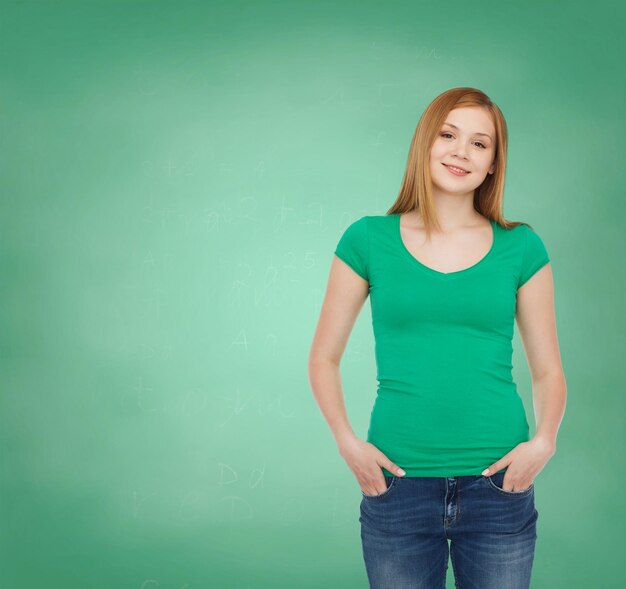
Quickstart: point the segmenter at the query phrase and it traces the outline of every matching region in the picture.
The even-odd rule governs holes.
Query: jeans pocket
[[[369,499],[376,499],[388,496],[393,488],[395,487],[396,483],[398,477],[394,476],[385,476],[385,480],[387,484],[387,489],[381,493],[376,495],[368,495],[361,491],[363,497]]]
[[[531,485],[525,489],[518,491],[514,491],[504,490],[502,487],[504,476],[505,473],[496,473],[492,475],[485,477],[488,481],[490,487],[494,490],[500,494],[507,496],[525,496],[533,492],[534,488],[534,483],[531,483]]]

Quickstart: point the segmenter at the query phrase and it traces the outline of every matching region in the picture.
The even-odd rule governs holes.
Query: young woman
[[[556,451],[556,436],[565,410],[566,386],[556,334],[552,270],[544,242],[529,224],[504,220],[502,211],[507,142],[506,123],[499,108],[481,91],[471,88],[454,88],[437,97],[424,112],[411,143],[405,177],[397,200],[385,215],[363,216],[349,225],[336,246],[326,293],[309,358],[309,378],[315,398],[336,439],[340,453],[361,487],[360,525],[364,561],[371,588],[443,588],[450,555],[457,588],[520,589],[529,587],[537,533],[534,480]],[[368,294],[371,304],[378,386],[366,442],[355,435],[345,414],[339,364],[352,328]],[[523,404],[512,376],[512,340],[516,319],[530,368],[537,431],[531,439]]]

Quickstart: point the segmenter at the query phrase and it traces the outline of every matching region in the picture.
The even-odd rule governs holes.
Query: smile
[[[464,169],[449,165],[445,164],[443,164],[451,173],[457,176],[463,176],[468,174],[471,172],[464,170]]]

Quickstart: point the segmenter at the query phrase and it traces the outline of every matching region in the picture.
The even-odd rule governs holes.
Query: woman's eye
[[[444,132],[439,135],[442,137],[452,137],[452,134],[447,132]],[[482,149],[486,149],[486,146],[480,142],[476,142],[476,145],[479,145]]]

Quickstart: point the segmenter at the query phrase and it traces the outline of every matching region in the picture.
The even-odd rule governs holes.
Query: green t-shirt
[[[334,253],[369,283],[378,385],[366,439],[407,472],[406,476],[450,476],[477,475],[520,443],[529,440],[529,428],[523,404],[512,376],[512,342],[518,288],[550,260],[545,247],[538,234],[525,224],[507,230],[491,220],[494,237],[491,249],[482,259],[470,267],[456,272],[443,273],[423,265],[407,249],[400,235],[400,214],[396,214],[362,217],[347,227]],[[386,476],[394,474],[383,468]]]

